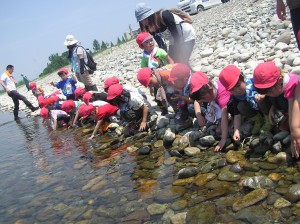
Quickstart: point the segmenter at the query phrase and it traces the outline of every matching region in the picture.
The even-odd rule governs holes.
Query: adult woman
[[[148,32],[152,34],[158,43],[160,48],[159,34],[163,32],[168,29],[171,35],[169,42],[169,54],[176,64],[177,63],[188,64],[195,42],[196,35],[194,30],[191,24],[186,22],[177,15],[173,13],[168,10],[161,10],[154,12],[147,4],[143,3],[136,4],[135,13],[136,18],[140,25],[141,31]]]

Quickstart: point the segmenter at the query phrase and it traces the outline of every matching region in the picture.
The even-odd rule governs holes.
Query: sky
[[[14,67],[14,77],[19,81],[22,79],[20,75],[23,73],[31,80],[37,78],[47,65],[49,56],[56,53],[60,54],[68,50],[63,44],[66,36],[70,34],[74,35],[75,39],[79,40],[85,48],[92,49],[92,44],[95,39],[98,40],[101,46],[102,41],[116,43],[118,36],[121,40],[123,33],[129,31],[129,23],[133,29],[138,28],[138,24],[134,13],[136,4],[143,2],[147,3],[154,11],[161,9],[176,7],[179,0],[110,0],[106,1],[100,0],[30,0],[23,1],[17,0],[1,1],[0,26],[1,33],[0,38],[1,52],[0,57],[1,75],[5,70],[7,65],[11,63]]]

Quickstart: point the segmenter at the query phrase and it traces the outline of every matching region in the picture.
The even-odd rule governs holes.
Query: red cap
[[[193,73],[191,78],[190,81],[191,92],[193,93],[197,91],[203,87],[203,86],[208,84],[209,82],[209,80],[206,74],[202,72],[195,72],[197,73]]]
[[[48,118],[49,116],[49,110],[47,108],[43,107],[40,112],[40,116],[44,118]]]
[[[83,96],[86,92],[85,88],[81,87],[77,87],[74,92],[75,96],[76,99],[81,96]]]
[[[66,100],[68,101],[64,101],[61,106],[61,109],[66,112],[69,113],[70,113],[74,110],[75,106],[75,102],[72,100]]]
[[[58,71],[58,73],[63,73],[68,74],[69,73],[67,68],[60,68]]]
[[[175,65],[172,69],[170,73],[170,78],[168,79],[170,82],[174,82],[175,80],[180,79],[188,78],[190,74],[191,71],[190,70],[189,66],[186,66],[188,65],[178,63],[178,64]]]
[[[78,111],[78,115],[82,117],[82,119],[84,119],[88,117],[92,112],[94,110],[94,106],[92,104],[86,105],[87,104],[83,104],[79,106]]]
[[[150,79],[151,75],[152,72],[150,68],[143,68],[139,70],[138,73],[137,78],[138,80],[143,86],[148,87],[150,83]]]
[[[118,84],[113,84],[115,85],[110,86],[108,90],[107,100],[111,100],[118,96],[122,94],[123,90],[123,89],[122,85]]]
[[[36,89],[36,83],[34,82],[30,82],[29,85],[30,90],[32,90]]]
[[[274,62],[266,62],[259,64],[254,70],[253,80],[254,82],[254,86],[257,88],[264,89],[272,87],[276,83],[280,76],[280,69],[276,66]]]
[[[44,107],[54,103],[55,102],[59,101],[59,97],[57,96],[51,96],[51,97],[44,99],[41,98],[40,103],[39,101],[39,105],[40,107]]]
[[[83,102],[87,105],[89,105],[89,100],[91,99],[92,95],[92,93],[90,92],[86,92],[83,96],[82,101],[83,99]]]
[[[104,89],[108,88],[112,85],[117,84],[119,84],[119,79],[115,76],[107,78],[104,82]]]
[[[140,46],[146,41],[154,37],[149,33],[147,32],[142,32],[140,33],[139,33],[136,39],[137,44]]]
[[[241,74],[241,71],[234,65],[229,65],[222,69],[222,70],[219,75],[219,79],[221,83],[225,88],[225,89],[229,91],[230,90],[236,85],[238,81]]]

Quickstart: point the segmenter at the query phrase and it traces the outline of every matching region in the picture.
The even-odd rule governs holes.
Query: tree
[[[125,43],[126,42],[124,36],[122,38],[122,43]]]
[[[94,39],[93,44],[93,48],[95,52],[96,50],[96,52],[100,50],[101,48],[99,43],[98,40]]]
[[[117,45],[120,45],[122,43],[119,37],[118,37],[117,41]]]
[[[105,41],[102,41],[101,48],[102,51],[107,49],[107,45],[103,42]]]
[[[110,43],[110,46],[113,47],[114,47],[114,45],[111,41]]]

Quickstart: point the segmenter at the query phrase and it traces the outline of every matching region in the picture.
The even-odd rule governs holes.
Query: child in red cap
[[[147,88],[151,88],[149,89],[156,88],[157,90],[155,96],[154,96],[156,100],[161,102],[160,106],[161,112],[162,110],[162,115],[164,115],[168,114],[168,103],[172,106],[174,111],[176,111],[176,101],[174,105],[173,101],[171,101],[170,96],[170,95],[174,93],[174,89],[170,86],[170,84],[168,80],[170,78],[170,74],[172,69],[177,64],[170,64],[154,70],[153,70],[149,68],[143,68],[138,71],[138,73],[137,78],[140,83]]]
[[[182,129],[188,128],[191,124],[192,122],[189,116],[190,113],[194,114],[194,111],[189,112],[190,104],[194,102],[189,98],[190,94],[190,81],[192,73],[191,72],[190,67],[184,64],[178,63],[177,65],[172,68],[169,79],[168,78],[170,85],[174,88],[174,92],[172,96],[171,95],[171,100],[177,102],[176,115],[175,117],[177,122],[182,123],[186,125],[183,125]]]
[[[71,73],[71,77],[68,76],[68,72],[69,73],[67,68],[60,68],[57,74],[61,77],[61,81],[57,82],[58,83],[50,82],[50,84],[57,88],[62,90],[63,94],[66,96],[67,100],[70,99],[75,100],[75,96],[74,92],[76,88],[77,79],[76,78],[73,73]]]
[[[134,130],[131,127],[138,127],[138,131],[143,131],[147,129],[148,115],[148,106],[145,104],[144,99],[140,94],[131,92],[124,90],[122,85],[118,84],[113,84],[115,85],[110,86],[108,90],[108,94],[107,99],[112,104],[119,107],[120,111],[121,119],[130,123],[126,128],[125,135],[126,137],[133,134]]]
[[[197,72],[192,75],[190,82],[191,93],[191,97],[194,101],[194,108],[197,119],[200,126],[204,126],[207,121],[214,123],[220,120],[221,126],[221,139],[218,144],[215,148],[215,151],[220,151],[225,145],[227,140],[228,134],[228,118],[227,105],[231,97],[230,92],[226,90],[219,80],[215,81],[210,81],[205,73]],[[202,116],[200,103],[207,103],[207,107],[205,112]]]
[[[39,86],[37,86],[35,82],[30,82],[29,85],[30,90],[31,90],[33,95],[38,99],[39,96],[44,96],[44,92],[42,88]]]
[[[68,124],[70,120],[70,116],[65,112],[61,110],[49,110],[48,108],[44,107],[43,107],[40,112],[41,117],[43,117],[45,122],[46,119],[50,119],[51,122],[53,126],[53,130],[55,130],[59,127],[64,126],[63,124]]]
[[[78,112],[79,116],[81,116],[81,120],[88,118],[88,117],[94,120],[97,120],[97,122],[93,132],[89,139],[93,139],[99,130],[101,135],[102,134],[107,131],[108,128],[110,123],[109,118],[117,114],[118,109],[119,108],[115,106],[108,103],[104,104],[106,105],[100,106],[94,106],[91,104],[87,105],[83,104],[79,107]]]
[[[219,76],[220,81],[227,91],[231,92],[233,96],[234,116],[234,128],[233,141],[240,141],[240,128],[242,117],[248,118],[254,122],[254,124],[251,131],[253,135],[263,132],[270,131],[272,127],[269,121],[268,116],[269,110],[271,106],[268,98],[258,93],[254,87],[253,82],[253,78],[248,77],[242,74],[239,68],[234,65],[229,65],[223,68]],[[264,123],[262,115],[264,115],[265,121]]]
[[[137,36],[136,41],[140,48],[143,49],[143,56],[141,62],[141,66],[142,68],[147,67],[151,69],[156,68],[158,68],[164,66],[168,64],[174,64],[174,60],[170,57],[166,51],[160,48],[155,46],[155,42],[152,35],[150,33],[146,32],[142,32]]]
[[[86,89],[82,87],[77,87],[74,92],[75,98],[75,100],[79,100],[82,101],[82,98],[85,93],[86,93]]]
[[[74,127],[75,129],[79,115],[78,114],[78,108],[85,102],[80,101],[66,100],[68,101],[64,101],[61,106],[61,109],[70,115],[70,124],[69,128]]]
[[[264,94],[269,97],[272,104],[269,114],[269,118],[271,123],[273,123],[276,111],[280,111],[284,114],[286,118],[289,117],[289,119],[282,119],[289,121],[287,126],[289,126],[291,133],[291,151],[293,156],[297,158],[300,156],[300,112],[299,105],[300,97],[299,76],[291,73],[285,74],[281,72],[274,62],[265,62],[260,64],[255,68],[253,78],[255,87],[260,94]]]

